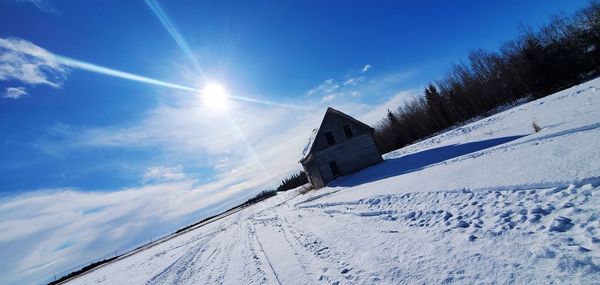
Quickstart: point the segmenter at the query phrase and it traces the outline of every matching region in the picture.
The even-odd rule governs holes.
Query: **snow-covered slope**
[[[302,195],[295,190],[284,193],[218,221],[91,272],[71,281],[70,284],[358,284],[521,283],[541,284],[562,283],[600,284],[600,78],[586,83],[517,107],[388,154],[384,162],[356,174],[338,179],[328,187]],[[543,130],[534,134],[532,124],[534,120]]]

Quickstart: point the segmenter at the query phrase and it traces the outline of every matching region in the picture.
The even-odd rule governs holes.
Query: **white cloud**
[[[354,86],[363,81],[364,81],[365,77],[363,76],[359,76],[357,77],[352,77],[344,81],[343,85],[347,86],[348,85]]]
[[[69,71],[68,67],[60,62],[48,51],[28,41],[22,39],[8,38],[0,38],[0,80],[15,80],[26,84],[35,85],[47,85],[56,88],[61,87]]]
[[[367,77],[364,73],[371,68],[371,64],[366,64],[360,72],[348,74],[340,79],[329,78],[307,92],[308,96],[317,96],[321,98],[321,103],[331,103],[336,100],[355,100],[359,97],[367,97],[371,100],[375,98],[389,98],[395,95],[398,90],[404,89],[404,84],[417,73],[417,69],[409,69],[401,71],[384,73],[374,77],[372,76]]]
[[[141,182],[147,183],[168,182],[184,180],[187,177],[183,171],[183,165],[178,165],[173,167],[161,166],[152,167],[148,168]]]
[[[6,87],[4,94],[3,93],[3,98],[14,99],[19,99],[23,97],[28,94],[25,88],[23,87],[8,87],[7,89]]]
[[[334,98],[335,100],[336,94],[330,94],[325,96],[321,99],[322,104],[324,102],[328,102],[333,100]]]
[[[372,66],[370,64],[366,64],[361,70],[362,73],[364,73],[368,71]]]
[[[307,96],[311,96],[315,95],[321,98],[321,103],[329,102],[336,98],[340,98],[349,95],[356,96],[359,92],[355,92],[354,88],[365,81],[365,76],[356,76],[354,77],[350,77],[343,80],[340,80],[341,84],[337,81],[332,78],[326,80],[321,83],[315,87],[306,92]]]
[[[317,86],[311,89],[307,92],[307,96],[311,96],[317,94],[328,94],[336,91],[340,86],[334,79],[331,78],[326,80]]]
[[[39,283],[39,278],[49,276],[62,270],[117,250],[122,251],[132,241],[147,242],[151,235],[163,235],[200,218],[215,211],[219,211],[240,203],[254,193],[277,185],[281,178],[300,169],[298,161],[302,147],[311,130],[321,119],[324,111],[317,107],[309,112],[284,109],[268,109],[261,106],[245,106],[230,114],[245,136],[245,140],[236,138],[237,134],[231,133],[220,117],[201,116],[195,119],[188,116],[195,111],[202,114],[193,106],[183,104],[177,106],[178,110],[165,109],[159,106],[162,111],[152,111],[137,125],[89,130],[63,126],[58,128],[63,140],[55,142],[64,148],[87,147],[118,148],[133,147],[137,144],[144,146],[146,138],[158,152],[170,152],[174,161],[193,155],[200,157],[211,157],[219,163],[215,176],[209,181],[200,182],[185,175],[183,165],[151,166],[141,179],[152,184],[126,189],[116,189],[112,192],[84,192],[73,189],[61,189],[38,192],[0,201],[0,251],[5,252],[9,247],[14,249],[0,270],[0,283]],[[192,124],[209,119],[221,123],[201,132]],[[98,135],[99,141],[94,145],[95,138],[83,141],[78,133]],[[193,120],[188,124],[174,120],[178,111],[183,115],[179,120]],[[216,151],[207,154],[206,148],[222,143]],[[72,246],[58,250],[66,241],[73,242]],[[135,134],[125,136],[126,130],[135,130]],[[114,141],[107,139],[113,134],[117,137]],[[202,137],[211,132],[208,139]],[[21,282],[10,282],[13,278]],[[73,139],[74,145],[68,144]],[[161,124],[151,124],[165,121]]]
[[[40,283],[41,279],[71,267],[115,251],[121,252],[140,242],[148,242],[150,237],[162,236],[187,223],[191,223],[198,217],[198,209],[206,209],[226,199],[236,201],[248,196],[239,195],[239,189],[226,189],[222,191],[212,192],[194,186],[194,181],[184,180],[177,182],[173,182],[127,189],[114,192],[84,192],[68,189],[44,191],[1,201],[0,206],[0,248],[4,252],[11,252],[3,257],[3,264],[0,269],[0,283]],[[220,211],[217,207],[212,211]],[[205,210],[205,214],[213,214]]]

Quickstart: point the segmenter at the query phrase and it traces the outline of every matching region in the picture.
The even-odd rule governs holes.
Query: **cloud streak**
[[[366,64],[361,70],[361,73],[365,73],[370,69],[371,69],[372,66],[370,64]]]
[[[58,12],[49,2],[48,0],[14,0],[17,2],[25,2],[30,3],[36,6],[36,7],[44,12],[53,14],[57,14]]]
[[[22,98],[28,94],[25,88],[23,87],[8,87],[7,89],[6,87],[4,94],[3,93],[3,98],[12,99],[18,99]]]
[[[195,92],[201,92],[198,89],[171,83],[117,70],[102,66],[74,59],[54,54],[26,40],[10,38],[0,38],[0,80],[15,80],[32,85],[47,85],[56,88],[60,88],[66,79],[70,67],[133,81],[180,90]]]
[[[11,255],[0,268],[0,283],[31,283],[76,265],[115,251],[122,251],[147,240],[152,236],[163,235],[203,217],[242,202],[254,193],[277,184],[280,178],[298,169],[297,159],[308,132],[320,120],[321,110],[312,111],[307,114],[257,105],[250,108],[239,106],[244,112],[234,112],[233,118],[247,135],[247,139],[263,162],[263,168],[257,165],[253,156],[246,151],[242,140],[226,127],[218,117],[199,116],[201,105],[193,105],[188,99],[175,106],[162,106],[148,113],[142,121],[129,126],[117,126],[90,129],[64,126],[58,134],[62,139],[53,142],[59,151],[66,152],[76,149],[103,148],[153,148],[157,155],[166,155],[165,165],[149,167],[140,179],[144,186],[98,192],[84,192],[73,189],[44,190],[0,201],[0,250]],[[209,158],[206,167],[213,165],[216,173],[211,179],[201,181],[192,173],[185,173],[185,164],[203,157]],[[211,134],[208,138],[202,134]]]
[[[26,40],[10,38],[0,38],[0,80],[15,80],[26,84],[35,85],[47,85],[56,88],[60,88],[65,80],[69,70],[68,66],[64,63],[57,60],[54,55],[42,48]]]
[[[168,88],[190,92],[195,95],[203,94],[203,90],[147,77],[75,59],[59,55],[53,54],[42,48],[28,41],[20,39],[8,39],[0,38],[0,73],[0,80],[15,80],[32,85],[44,84],[56,88],[61,88],[70,68],[74,68],[118,78]],[[230,99],[252,103],[267,105],[285,108],[302,109],[306,109],[308,106],[302,106],[265,100],[243,96],[227,94]]]
[[[237,194],[237,189],[214,192],[209,192],[194,186],[194,181],[183,180],[181,181],[126,189],[115,192],[80,192],[72,189],[50,190],[2,201],[0,205],[0,229],[3,233],[0,237],[0,247],[6,255],[0,268],[0,282],[4,284],[13,283],[37,283],[54,273],[105,255],[115,251],[127,250],[153,236],[164,235],[173,230],[173,226],[181,226],[198,215],[200,209],[205,209],[205,214],[212,214],[210,207]]]
[[[402,85],[417,73],[417,69],[410,69],[368,76],[364,73],[371,69],[371,65],[367,64],[361,70],[346,75],[340,78],[329,78],[306,92],[306,97],[320,97],[320,102],[330,104],[333,102],[345,100],[353,100],[368,95],[370,99],[377,98],[387,98],[397,95],[396,92],[403,89]]]
[[[184,180],[186,177],[185,172],[184,174],[182,165],[178,165],[173,167],[162,166],[150,167],[144,175],[142,182],[145,183],[170,182]]]

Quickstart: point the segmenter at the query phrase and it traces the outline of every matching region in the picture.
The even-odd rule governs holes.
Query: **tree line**
[[[308,179],[307,175],[304,171],[300,171],[300,172],[290,175],[290,176],[283,179],[280,184],[277,188],[277,191],[285,191],[293,189],[298,187],[304,185],[309,182]]]
[[[600,75],[600,2],[593,1],[571,16],[552,16],[549,22],[537,29],[523,26],[519,27],[520,32],[516,39],[503,43],[498,51],[476,50],[469,54],[467,60],[454,64],[441,78],[429,84],[424,91],[424,96],[415,99],[390,112],[376,125],[374,137],[380,151],[384,153],[394,150],[437,133],[454,125],[482,115],[486,115],[499,106],[516,103],[521,98],[540,98],[576,84],[589,80]]]

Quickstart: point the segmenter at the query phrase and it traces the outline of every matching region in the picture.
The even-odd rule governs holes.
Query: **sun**
[[[209,83],[201,90],[201,95],[204,103],[208,108],[221,111],[224,111],[228,109],[230,105],[229,95],[227,93],[226,89],[221,85],[217,83]]]

